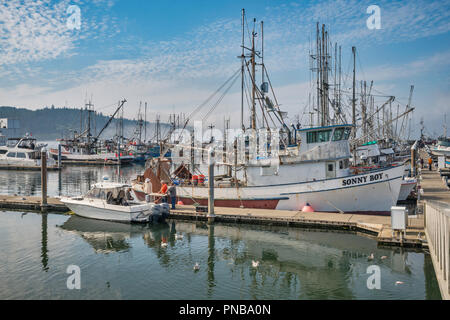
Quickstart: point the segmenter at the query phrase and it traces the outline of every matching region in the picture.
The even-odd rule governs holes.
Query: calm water
[[[376,242],[368,238],[344,233],[319,232],[296,229],[221,225],[209,226],[203,223],[175,222],[157,226],[144,226],[95,221],[74,216],[10,212],[0,212],[0,299],[440,299],[439,292],[429,256],[419,253],[377,248]],[[381,290],[368,290],[366,286],[368,266],[374,264],[381,267]],[[81,290],[68,290],[66,268],[70,265],[78,265],[81,270]],[[372,251],[377,259],[369,263],[367,257]],[[183,240],[175,240],[175,232],[184,234]],[[201,267],[197,273],[192,269],[197,261]],[[261,262],[257,268],[252,267],[252,259]],[[160,247],[163,240],[168,242],[168,247]],[[403,281],[403,285],[395,285],[395,281]],[[388,256],[384,261],[380,256]]]
[[[11,212],[0,212],[0,299],[441,299],[430,257],[423,253],[378,248],[375,240],[353,234],[310,231],[299,229],[218,224],[211,226],[202,223],[174,222],[157,226],[141,226],[90,220],[73,216]],[[106,174],[113,180],[129,181],[143,171],[143,166],[132,166],[120,169],[116,167],[66,167],[60,172],[49,172],[49,195],[74,195],[83,194]],[[40,172],[0,171],[0,194],[40,195]],[[66,286],[67,277],[66,270],[69,265],[78,265],[81,270],[81,290],[68,290]],[[367,267],[374,264],[381,268],[381,290],[367,290]],[[184,234],[183,240],[175,240],[175,232]],[[376,259],[369,262],[367,258],[373,251]],[[252,267],[252,260],[261,262],[257,268]],[[197,261],[201,270],[194,272],[193,267]],[[166,247],[161,246],[162,240],[170,244]],[[389,257],[381,261],[380,256]]]

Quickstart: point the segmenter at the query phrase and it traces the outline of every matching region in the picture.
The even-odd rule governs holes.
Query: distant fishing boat
[[[67,164],[90,165],[112,165],[119,164],[123,165],[132,163],[134,161],[134,157],[128,154],[113,152],[102,152],[93,154],[85,151],[84,149],[77,146],[68,144],[67,141],[61,141],[65,144],[61,144],[61,159],[63,163]],[[54,160],[58,160],[58,149],[49,149],[50,154]]]

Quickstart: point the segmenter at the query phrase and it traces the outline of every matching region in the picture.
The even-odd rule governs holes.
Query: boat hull
[[[214,189],[216,206],[273,209],[299,211],[308,203],[316,212],[339,212],[365,214],[389,215],[391,207],[396,205],[400,191],[403,177],[404,165],[358,175],[315,181],[270,185],[266,186],[232,187],[218,187]],[[208,197],[208,188],[195,186],[178,186],[177,191],[177,198],[187,204],[198,203],[206,206]],[[135,193],[140,200],[146,197],[139,185],[133,185]]]
[[[405,180],[402,182],[400,191],[398,201],[406,201],[409,196],[416,186],[417,185],[417,181],[414,179],[410,181]]]
[[[151,211],[145,206],[137,206],[140,208],[125,207],[96,203],[86,204],[80,201],[69,199],[62,199],[61,201],[73,212],[77,215],[82,217],[91,219],[112,221],[121,222],[130,222],[143,223],[150,222],[152,219]]]

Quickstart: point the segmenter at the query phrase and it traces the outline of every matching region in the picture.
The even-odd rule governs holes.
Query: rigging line
[[[217,107],[222,101],[225,96],[229,91],[239,77],[240,76],[236,76],[235,78],[224,92],[222,95],[215,104],[208,112],[204,117],[202,120],[202,121],[206,121],[206,120]]]
[[[366,78],[364,70],[362,66],[362,64],[360,58],[359,51],[356,51],[356,54],[357,58],[360,68],[361,71],[363,75],[363,79],[365,82],[367,78]]]
[[[186,122],[184,128],[185,128],[191,117],[201,110],[201,109],[213,99],[215,95],[219,93],[227,84],[228,83],[241,71],[241,68],[239,68],[236,72],[221,85],[213,94],[208,97],[206,101],[205,101],[195,109],[194,110],[194,111],[190,113],[186,120]]]
[[[260,89],[256,86],[256,82],[253,78],[249,69],[249,67],[247,64],[247,70],[250,76],[250,79],[252,83],[252,86],[255,86],[255,92],[257,96],[258,94],[258,102],[261,108],[262,108],[261,102],[262,95]],[[267,119],[266,119],[264,114],[264,110],[262,109],[262,115],[268,126]],[[256,121],[259,123],[260,118],[259,120],[257,113],[255,112]],[[250,93],[250,89],[248,89],[249,91]]]

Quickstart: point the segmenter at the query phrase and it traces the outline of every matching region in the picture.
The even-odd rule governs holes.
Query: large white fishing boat
[[[168,208],[152,203],[144,203],[135,201],[131,194],[127,192],[130,187],[129,185],[118,183],[102,182],[94,185],[92,189],[83,197],[74,197],[68,198],[64,197],[60,199],[67,207],[77,215],[82,217],[100,220],[104,220],[122,222],[134,222],[138,223],[157,222],[163,221],[168,215]]]
[[[391,166],[372,171],[368,173],[352,174],[349,167],[350,149],[348,140],[351,129],[351,125],[338,125],[297,130],[301,143],[287,150],[290,155],[279,155],[276,166],[260,159],[241,167],[241,173],[236,184],[234,176],[227,178],[222,176],[215,181],[215,206],[292,210],[301,210],[307,205],[311,206],[315,211],[378,214],[389,214],[391,209],[397,202],[403,178],[404,165]],[[203,184],[194,184],[175,175],[174,179],[180,180],[177,190],[177,198],[185,204],[196,204],[207,205],[208,197],[208,187]],[[132,182],[134,191],[141,201],[145,198],[143,179],[155,177],[160,168],[148,168],[144,176]],[[152,179],[152,184],[159,188],[158,182]],[[181,172],[184,170],[175,170],[172,172]]]
[[[251,33],[251,44],[245,44],[245,10],[242,16],[241,92],[241,134],[236,137],[226,137],[225,145],[234,144],[236,149],[225,152],[232,156],[214,165],[214,198],[216,206],[294,210],[301,210],[312,207],[315,211],[377,214],[390,214],[391,207],[396,205],[405,169],[404,165],[391,165],[368,172],[353,173],[350,167],[351,152],[349,140],[351,134],[356,138],[356,109],[353,105],[353,124],[348,124],[339,104],[333,104],[334,116],[330,111],[330,102],[328,77],[330,69],[328,65],[330,54],[322,51],[328,46],[327,33],[323,25],[321,35],[317,24],[317,52],[311,55],[314,70],[317,74],[317,97],[316,101],[317,125],[313,125],[312,115],[309,129],[301,129],[300,124],[287,126],[287,113],[282,111],[275,95],[264,61],[263,22],[259,33],[255,31],[256,22]],[[189,133],[194,139],[191,149],[176,151],[177,137],[173,138],[175,149],[172,153],[170,169],[167,160],[162,157],[148,166],[143,176],[139,176],[132,184],[136,194],[141,200],[150,192],[144,181],[150,179],[152,192],[158,192],[162,180],[177,182],[177,198],[185,204],[207,204],[209,188],[204,184],[207,165],[199,164],[193,155],[200,149],[202,153],[210,146],[217,145],[212,138],[209,146],[202,140],[199,148],[195,136],[203,137],[203,132],[198,133]],[[202,118],[203,122],[212,114],[228,90],[239,77],[239,69],[211,96],[192,113],[190,117],[207,104],[214,105]],[[248,97],[250,115],[250,126],[244,125],[244,97]],[[256,68],[262,72],[262,81],[260,86],[256,84]],[[252,132],[257,131],[272,137],[267,139],[260,136],[251,139]],[[261,51],[255,47],[257,33],[261,36]],[[266,155],[259,156],[259,149],[271,149]],[[253,158],[254,144],[258,144],[257,156]],[[355,96],[355,72],[353,72],[353,91]],[[210,102],[217,95],[217,102]],[[220,146],[216,152],[223,151]],[[246,160],[237,162],[237,158]],[[353,96],[353,104],[357,99]],[[256,115],[261,108],[261,114]]]
[[[0,146],[0,168],[9,169],[36,170],[40,170],[41,166],[41,153],[42,145],[38,145],[36,139],[27,136],[22,138],[9,138],[5,146]],[[50,170],[57,168],[56,163],[53,159],[47,157],[47,168]]]

